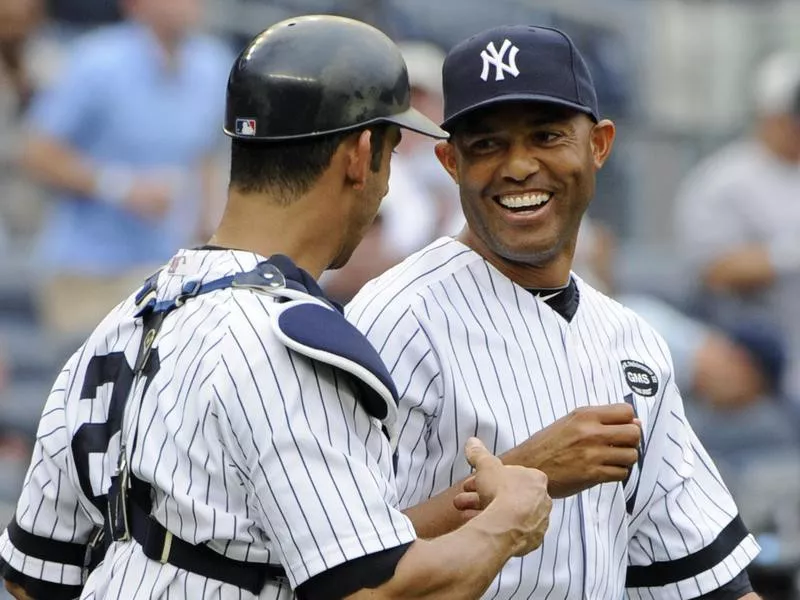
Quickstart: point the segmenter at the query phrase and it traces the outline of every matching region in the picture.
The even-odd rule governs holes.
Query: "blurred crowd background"
[[[0,526],[12,515],[44,400],[62,363],[103,315],[179,247],[205,243],[225,201],[227,144],[221,130],[225,81],[234,57],[250,37],[281,19],[300,14],[329,13],[355,17],[376,25],[400,43],[410,70],[415,105],[436,120],[441,118],[440,68],[445,52],[455,43],[488,26],[512,23],[551,25],[565,30],[583,51],[594,77],[603,114],[617,122],[618,136],[613,156],[599,177],[596,197],[581,231],[575,269],[579,275],[638,311],[663,334],[670,346],[691,422],[717,462],[764,550],[751,573],[765,599],[798,598],[800,563],[800,3],[793,0],[149,0],[0,0]],[[389,192],[376,222],[348,268],[322,276],[326,289],[344,303],[366,281],[439,236],[457,233],[462,223],[456,188],[438,165],[429,141],[407,134],[394,161]]]

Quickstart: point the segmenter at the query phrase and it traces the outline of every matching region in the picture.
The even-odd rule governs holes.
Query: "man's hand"
[[[17,600],[35,600],[28,595],[22,587],[15,583],[5,580],[5,587],[8,592]]]
[[[566,497],[604,482],[622,481],[627,477],[630,467],[637,462],[641,435],[641,425],[634,415],[633,408],[627,404],[620,404],[579,408],[540,431],[518,446],[500,457],[504,465],[517,465],[541,470],[548,478],[550,496],[554,498]],[[472,519],[487,506],[487,498],[493,497],[484,492],[483,499],[477,491],[475,481],[468,479],[455,485],[425,502],[405,510],[420,537],[432,538],[446,534]]]
[[[505,466],[498,457],[492,455],[477,438],[470,438],[467,443],[465,453],[467,460],[475,469],[468,492],[475,495],[485,515],[492,514],[498,528],[506,529],[514,538],[514,556],[521,556],[539,547],[548,528],[552,502],[547,491],[547,476],[539,470],[518,466]]]
[[[550,495],[555,498],[567,497],[601,483],[621,481],[628,475],[630,467],[637,462],[641,435],[640,425],[631,406],[625,403],[610,405],[581,407],[536,433],[527,440],[501,457],[505,464],[515,464],[539,469],[548,476]]]
[[[124,202],[124,206],[129,210],[145,218],[156,220],[162,217],[170,207],[175,191],[175,185],[167,180],[149,180],[145,179],[134,183]]]

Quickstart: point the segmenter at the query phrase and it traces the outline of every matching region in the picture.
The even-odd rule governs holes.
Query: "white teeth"
[[[510,208],[532,207],[541,205],[548,201],[551,197],[551,193],[531,193],[533,194],[513,195],[507,195],[499,197],[499,202],[504,206]]]

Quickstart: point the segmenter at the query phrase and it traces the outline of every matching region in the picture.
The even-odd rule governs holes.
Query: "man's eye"
[[[474,152],[478,153],[491,151],[497,147],[497,143],[493,140],[489,139],[480,139],[470,144],[470,149]]]
[[[555,141],[561,137],[560,133],[553,131],[539,131],[534,134],[535,141],[542,143],[550,143]]]

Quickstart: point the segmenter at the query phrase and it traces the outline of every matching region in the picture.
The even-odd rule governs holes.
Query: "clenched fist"
[[[620,403],[611,405],[583,407],[577,409],[538,432],[502,457],[505,464],[518,464],[539,469],[548,475],[550,494],[554,497],[566,497],[601,483],[624,480],[638,459],[641,439],[641,427],[630,404]]]

